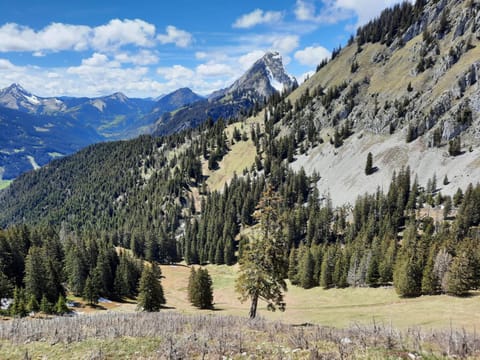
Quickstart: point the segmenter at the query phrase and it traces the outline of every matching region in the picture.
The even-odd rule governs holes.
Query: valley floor
[[[469,297],[461,298],[444,295],[436,296],[424,296],[408,299],[400,298],[393,288],[354,288],[325,290],[319,287],[307,290],[289,284],[285,299],[287,304],[286,312],[269,312],[264,304],[259,303],[259,316],[269,320],[275,320],[294,325],[309,323],[343,328],[356,324],[371,325],[375,322],[401,329],[420,327],[425,330],[434,329],[463,328],[473,333],[480,322],[480,292],[473,292]],[[191,315],[200,313],[204,314],[229,315],[245,317],[248,315],[249,303],[241,303],[238,299],[238,295],[234,290],[237,266],[206,266],[213,280],[215,311],[200,311],[189,304],[187,297],[187,288],[190,268],[182,265],[161,266],[164,278],[162,282],[167,302],[165,311]],[[122,312],[135,312],[136,304],[132,302],[127,303],[105,303],[100,305],[109,311]]]

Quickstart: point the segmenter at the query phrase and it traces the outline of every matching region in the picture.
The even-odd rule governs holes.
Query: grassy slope
[[[1,190],[8,187],[12,181],[13,180],[0,180],[0,190]]]
[[[427,328],[448,328],[451,324],[456,328],[464,327],[473,331],[476,324],[480,323],[480,303],[478,299],[478,292],[467,298],[458,298],[447,296],[424,296],[412,299],[400,299],[392,288],[357,288],[324,290],[320,288],[305,290],[295,286],[289,286],[289,290],[286,295],[287,309],[284,313],[278,312],[272,313],[267,311],[265,305],[260,303],[259,314],[265,318],[294,324],[313,323],[344,328],[355,322],[370,324],[374,321],[383,322],[401,328],[419,326]],[[238,299],[238,294],[234,290],[237,267],[217,266],[208,266],[207,268],[213,279],[214,287],[215,314],[246,316],[248,312],[249,303],[241,304]],[[190,268],[184,266],[162,266],[162,272],[165,277],[163,284],[168,307],[175,311],[187,314],[191,314],[199,312],[188,303],[186,290]],[[121,306],[126,310],[125,306],[133,310],[134,306],[129,304]]]
[[[203,164],[203,173],[208,177],[207,184],[211,190],[222,190],[225,183],[227,183],[232,179],[234,172],[239,176],[241,176],[244,169],[249,169],[254,162],[256,154],[255,146],[253,142],[250,138],[250,128],[259,121],[260,115],[256,118],[248,119],[243,125],[243,129],[241,128],[242,124],[238,123],[232,124],[227,127],[225,131],[229,140],[231,140],[233,131],[236,126],[242,133],[245,130],[249,138],[246,142],[241,140],[231,146],[231,150],[227,153],[219,164],[219,168],[214,171],[208,170],[207,163],[205,160]]]

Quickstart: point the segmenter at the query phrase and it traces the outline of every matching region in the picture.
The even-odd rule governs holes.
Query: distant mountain
[[[143,120],[146,123],[153,124],[166,113],[174,111],[188,105],[205,99],[199,95],[195,93],[189,88],[182,88],[161,97],[156,101],[150,113],[146,115]]]
[[[0,106],[0,177],[4,179],[13,179],[22,173],[46,164],[53,159],[73,153],[92,143],[103,141],[104,137],[98,134],[92,127],[86,126],[81,122],[68,116],[36,115]],[[29,105],[23,102],[21,106]]]
[[[0,106],[33,114],[44,114],[55,113],[65,111],[67,107],[60,99],[54,98],[42,98],[34,95],[24,89],[21,85],[14,83],[8,87],[0,90]]]
[[[22,173],[47,163],[53,158],[70,154],[88,145],[101,141],[130,139],[139,135],[150,133],[154,122],[165,113],[203,99],[188,88],[183,88],[163,96],[159,100],[130,98],[119,92],[106,96],[94,98],[82,97],[53,97],[45,98],[34,95],[18,84],[13,84],[8,87],[0,90],[0,178],[7,179],[15,178]]]
[[[69,115],[85,123],[85,125],[95,128],[98,133],[111,140],[132,138],[148,131],[148,125],[142,119],[144,115],[150,112],[154,104],[153,100],[129,98],[122,93],[118,92],[111,95],[97,98],[59,98],[66,104],[67,108],[62,113]]]
[[[188,128],[197,126],[209,118],[216,119],[221,118],[235,118],[242,114],[245,115],[253,108],[256,103],[262,103],[271,96],[284,90],[290,90],[296,87],[297,83],[295,79],[286,73],[281,56],[278,52],[267,52],[264,56],[255,62],[249,70],[245,73],[229,87],[212,93],[207,99],[193,103],[172,113],[166,113],[158,119],[155,125],[154,134],[160,135],[173,133]]]
[[[195,102],[204,99],[204,98],[195,93],[189,88],[182,88],[175,91],[160,98],[154,105],[153,112],[163,112],[172,111],[180,108],[184,106]]]
[[[297,81],[292,76],[288,75],[284,67],[281,55],[277,52],[267,52],[264,56],[255,62],[252,67],[229,87],[225,89],[215,92],[209,96],[209,100],[213,101],[224,98],[230,95],[236,98],[240,97],[254,99],[267,99],[275,93],[285,90],[291,89],[297,86]]]

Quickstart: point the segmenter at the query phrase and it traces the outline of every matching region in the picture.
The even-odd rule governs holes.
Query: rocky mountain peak
[[[248,98],[252,100],[259,100],[270,97],[276,92],[281,92],[286,89],[293,89],[297,84],[296,79],[288,74],[284,67],[281,55],[277,52],[273,51],[268,51],[264,56],[259,59],[238,79],[228,88],[215,92],[208,99],[212,101],[220,98],[229,94],[233,95],[233,98]]]
[[[0,105],[8,108],[17,110],[21,109],[26,110],[30,112],[34,112],[41,103],[41,100],[37,96],[33,95],[22,87],[22,86],[16,83],[12,83],[9,87],[0,90]]]

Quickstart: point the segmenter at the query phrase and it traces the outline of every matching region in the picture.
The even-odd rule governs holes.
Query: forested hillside
[[[307,288],[321,286],[325,288],[394,285],[399,295],[407,297],[443,293],[463,295],[480,286],[480,253],[478,245],[480,218],[480,187],[477,183],[478,161],[470,161],[479,149],[474,134],[478,127],[478,92],[476,67],[470,62],[478,53],[477,25],[480,21],[476,2],[417,2],[413,5],[407,3],[386,11],[377,19],[361,28],[346,48],[335,51],[330,61],[321,63],[313,77],[293,92],[273,95],[264,106],[258,102],[249,119],[207,121],[197,128],[165,137],[143,136],[130,141],[94,145],[70,157],[55,161],[40,170],[24,174],[0,194],[0,223],[5,251],[0,252],[4,288],[25,287],[28,296],[34,295],[39,302],[44,294],[51,302],[62,290],[48,296],[46,288],[33,291],[28,284],[29,253],[59,248],[55,254],[42,256],[46,270],[55,263],[56,285],[67,280],[69,289],[84,295],[88,277],[100,276],[99,295],[120,297],[133,294],[140,272],[134,258],[123,258],[114,252],[114,246],[129,248],[135,257],[162,263],[185,260],[187,264],[235,264],[258,225],[255,214],[265,189],[270,186],[280,200],[278,208],[282,236],[287,244],[282,255],[289,264],[285,272],[292,284]],[[342,194],[328,192],[322,185],[325,177],[342,182],[344,174],[337,168],[322,167],[308,162],[315,153],[319,164],[330,156],[338,165],[350,161],[344,154],[355,146],[359,147],[355,166],[346,166],[349,183],[368,184],[349,188],[351,202],[332,202]],[[397,143],[399,138],[415,155],[425,151],[444,167],[423,172],[421,166],[413,167]],[[213,175],[239,160],[238,148],[254,152],[253,160],[245,168],[229,174],[218,184],[212,184]],[[454,171],[471,173],[469,186],[457,178],[457,173],[443,173],[449,161],[461,164]],[[445,68],[446,57],[453,56],[446,45],[464,42],[456,62]],[[379,135],[390,156],[371,153],[371,143],[378,141]],[[403,76],[401,80],[380,78],[373,63],[383,64],[384,76]],[[423,62],[414,75],[403,65]],[[122,268],[128,280],[117,280]],[[131,287],[114,287],[121,281]],[[471,148],[466,155],[465,140]],[[422,55],[413,48],[423,47]],[[457,77],[452,89],[451,76]],[[435,152],[439,146],[445,154]]]

